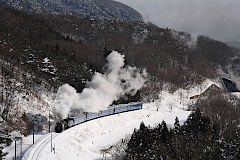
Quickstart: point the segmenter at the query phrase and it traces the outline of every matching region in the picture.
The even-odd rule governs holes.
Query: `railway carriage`
[[[85,122],[88,121],[102,117],[108,116],[120,113],[127,112],[131,111],[136,110],[142,109],[142,103],[134,103],[136,104],[131,104],[119,106],[112,107],[105,110],[103,110],[97,113],[91,113],[84,115],[74,117],[70,117],[57,122],[55,128],[56,133],[59,133],[71,127]]]

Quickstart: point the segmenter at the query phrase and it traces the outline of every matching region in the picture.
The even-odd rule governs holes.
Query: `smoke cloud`
[[[142,14],[146,21],[150,21],[161,27],[168,27],[180,31],[184,31],[190,33],[195,33],[201,35],[206,35],[212,38],[223,41],[240,41],[240,30],[239,32],[240,25],[240,21],[239,16],[240,12],[239,8],[240,4],[240,0],[116,0],[121,2],[130,6],[138,11]]]
[[[126,94],[135,95],[138,90],[145,86],[145,82],[147,77],[147,73],[145,69],[141,70],[130,66],[124,67],[125,56],[115,51],[107,56],[106,72],[103,74],[96,72],[92,78],[91,82],[87,83],[87,88],[83,89],[82,93],[77,93],[74,88],[67,84],[63,85],[64,86],[59,87],[56,98],[56,103],[54,109],[55,113],[62,118],[66,118],[69,112],[73,109],[78,109],[87,112],[97,112],[101,110],[105,109],[111,105],[113,101],[118,99]]]
[[[230,76],[230,78],[236,85],[239,90],[240,90],[240,81],[239,70],[237,70],[237,72],[235,67],[234,71],[232,67],[234,66],[230,65],[227,67],[228,72]],[[239,68],[239,64],[237,67]]]
[[[179,32],[178,32],[174,30],[169,31],[171,32],[172,37],[178,40],[179,39],[183,41],[184,43],[185,41],[185,45],[188,46],[188,47],[193,49],[196,48],[197,44],[198,36],[197,34],[190,34],[190,37],[186,37],[185,35],[180,35]]]

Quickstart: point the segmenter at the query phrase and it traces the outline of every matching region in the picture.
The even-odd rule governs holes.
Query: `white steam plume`
[[[106,108],[111,105],[113,101],[118,99],[126,94],[135,95],[138,90],[142,88],[145,84],[146,79],[147,75],[146,70],[141,71],[135,67],[131,67],[129,66],[124,68],[124,61],[125,56],[115,51],[114,51],[106,57],[108,63],[106,65],[107,69],[106,73],[102,74],[96,72],[93,77],[91,81],[87,84],[87,88],[83,89],[82,93],[77,93],[74,88],[67,84],[63,85],[64,86],[59,87],[56,99],[56,104],[54,108],[55,113],[63,118],[66,118],[69,112],[73,109],[77,109],[82,110],[86,112],[97,112]]]
[[[228,68],[228,72],[232,81],[236,84],[238,90],[239,89],[240,91],[240,76],[239,78],[238,73],[237,75],[235,70],[235,72],[230,68],[233,66],[229,65]]]
[[[198,35],[199,37],[199,35],[195,33],[191,33],[189,38],[187,34],[182,34],[181,36],[180,32],[174,31],[176,30],[171,30],[170,32],[173,38],[177,40],[181,40],[181,41],[185,42],[186,46],[192,49],[195,49],[197,45]]]

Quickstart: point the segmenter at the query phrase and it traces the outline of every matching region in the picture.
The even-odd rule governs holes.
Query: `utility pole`
[[[16,136],[15,138],[15,160],[17,159],[17,152],[16,154],[17,149],[16,140]]]
[[[56,149],[55,146],[55,142],[54,144],[54,155],[55,153]]]
[[[1,97],[2,95],[1,100],[2,104],[3,102],[3,86],[4,88],[3,79],[4,79],[3,76],[4,76],[3,73],[3,66],[1,67],[2,79],[2,93]]]
[[[50,132],[50,109],[49,111],[49,134]]]
[[[51,153],[52,151],[52,131],[51,133]]]
[[[21,145],[20,156],[22,160],[22,136],[21,138]]]
[[[3,76],[3,66],[2,64],[1,71],[2,75],[1,84],[2,82],[1,88],[2,86],[1,95],[1,102],[0,102],[2,105],[2,109],[1,107],[0,111],[3,111],[4,107],[3,95],[4,93],[4,86],[3,82],[4,84],[3,79],[4,81]]]
[[[22,150],[23,142],[22,144],[23,136],[23,132],[21,128],[21,143],[20,154],[21,160],[22,160],[23,154],[22,155]]]
[[[34,115],[33,124],[33,145],[34,143],[34,136],[35,128],[34,130],[35,127],[35,123],[34,125],[35,121],[35,117]]]

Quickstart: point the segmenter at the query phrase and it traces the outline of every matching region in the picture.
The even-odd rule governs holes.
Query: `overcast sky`
[[[150,21],[161,27],[168,27],[180,31],[185,31],[191,33],[195,33],[203,35],[207,35],[215,39],[223,41],[240,41],[240,0],[116,0],[128,5],[140,12],[145,20]]]

